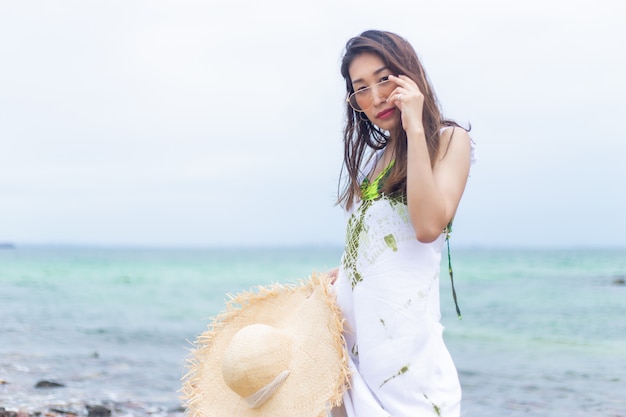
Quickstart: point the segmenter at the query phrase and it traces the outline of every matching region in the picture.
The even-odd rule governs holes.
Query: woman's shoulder
[[[439,132],[440,134],[440,140],[444,141],[449,140],[454,137],[454,138],[459,137],[470,138],[469,130],[457,125],[448,125],[440,128]]]
[[[460,152],[469,152],[474,145],[468,131],[462,127],[456,126],[445,126],[440,129],[439,138],[439,153],[442,158],[453,148]]]
[[[447,159],[459,158],[460,161],[469,159],[470,167],[474,165],[477,161],[476,150],[476,144],[467,130],[459,126],[445,126],[440,131],[439,156],[438,161],[446,160],[446,156],[453,156]]]

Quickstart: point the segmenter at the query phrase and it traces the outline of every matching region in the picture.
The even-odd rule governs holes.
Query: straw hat
[[[215,318],[207,330],[198,337],[189,360],[188,372],[183,379],[182,398],[191,417],[324,417],[329,409],[341,404],[342,395],[348,383],[347,355],[342,335],[343,321],[332,292],[329,288],[329,276],[315,274],[298,285],[275,285],[259,288],[254,292],[243,292],[230,300],[225,311]]]

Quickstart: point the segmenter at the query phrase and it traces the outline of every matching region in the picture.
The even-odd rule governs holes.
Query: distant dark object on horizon
[[[40,380],[42,381],[37,382],[35,386],[35,388],[60,388],[65,386],[65,385],[55,382],[44,380]]]
[[[0,249],[16,249],[16,247],[14,244],[6,242],[0,242]]]
[[[88,411],[88,417],[110,417],[111,415],[111,410],[103,406],[98,405],[94,406],[86,405],[86,407]]]

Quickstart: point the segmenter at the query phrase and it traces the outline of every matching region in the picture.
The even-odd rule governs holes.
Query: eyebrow
[[[385,65],[374,72],[373,75],[377,75],[386,70],[388,70],[388,69]],[[352,85],[353,85],[360,82],[362,83],[365,81],[362,79],[352,80]]]

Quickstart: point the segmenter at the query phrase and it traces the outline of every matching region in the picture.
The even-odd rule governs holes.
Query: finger
[[[410,94],[410,90],[407,89],[399,86],[395,88],[394,88],[388,97],[388,102],[390,102],[393,98],[399,94],[406,94],[404,95]]]
[[[423,94],[422,91],[415,81],[407,76],[403,75],[399,75],[401,76],[389,76],[394,78],[391,80],[398,85],[400,87],[401,87],[418,92],[419,94]]]
[[[398,87],[397,87],[389,94],[388,98],[389,100],[393,98],[394,96],[398,94],[402,94],[404,92]]]
[[[402,101],[403,94],[401,92],[397,92],[391,95],[390,95],[387,101],[390,104],[392,104],[401,109]]]
[[[393,80],[393,82],[400,86],[401,86],[406,88],[412,86],[417,88],[417,84],[409,77],[405,75],[401,75],[397,76],[393,75],[390,75],[389,78]]]
[[[394,89],[393,91],[388,97],[386,101],[390,104],[394,104],[397,103],[398,99],[398,97],[401,93],[396,90],[398,89]]]

